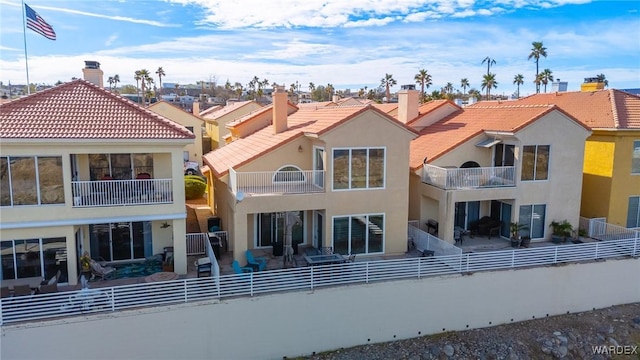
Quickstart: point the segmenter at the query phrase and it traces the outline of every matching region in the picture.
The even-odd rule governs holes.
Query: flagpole
[[[27,93],[29,96],[30,92],[29,72],[28,68],[27,51],[26,29],[26,11],[25,7],[24,0],[22,0],[23,23],[23,34],[24,42],[25,64],[26,68],[27,86]]]

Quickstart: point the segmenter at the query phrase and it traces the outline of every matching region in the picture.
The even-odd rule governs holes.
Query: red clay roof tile
[[[193,139],[195,136],[183,126],[138,105],[120,96],[98,87],[84,80],[75,80],[70,82],[0,105],[0,138],[5,139]]]

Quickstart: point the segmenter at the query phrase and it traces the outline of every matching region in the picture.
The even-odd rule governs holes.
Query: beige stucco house
[[[211,139],[211,149],[222,147],[229,141],[229,131],[226,124],[234,120],[259,109],[263,106],[256,101],[250,100],[252,101],[245,101],[233,102],[221,108],[214,111],[210,111],[201,113],[201,118],[206,122],[206,131]]]
[[[438,238],[454,242],[454,228],[467,230],[482,217],[489,216],[501,221],[500,235],[509,239],[509,223],[516,222],[526,225],[532,240],[550,239],[550,222],[567,220],[577,228],[579,219],[582,182],[582,167],[586,138],[592,133],[589,128],[561,109],[552,105],[517,106],[513,103],[483,105],[482,103],[463,109],[449,102],[443,102],[420,115],[414,107],[403,108],[402,96],[415,96],[415,92],[400,92],[399,117],[407,118],[410,126],[419,131],[420,136],[411,142],[410,210],[410,218],[419,220],[423,228],[429,219],[438,221]]]
[[[148,109],[177,123],[185,127],[195,135],[194,142],[185,146],[182,160],[196,162],[202,167],[202,155],[210,150],[209,146],[203,140],[203,135],[206,135],[204,121],[197,115],[185,111],[181,108],[165,101],[160,101],[148,106]],[[194,106],[194,112],[197,113],[198,106]]]
[[[142,260],[152,255],[162,253],[164,247],[173,246],[175,255],[174,271],[186,275],[185,210],[183,172],[183,148],[193,142],[194,135],[184,127],[84,80],[76,80],[0,105],[0,140],[2,144],[0,159],[0,242],[2,266],[0,276],[2,280],[49,278],[59,270],[62,283],[77,284],[79,272],[78,256],[86,250],[93,258],[119,264]]]
[[[283,243],[289,224],[293,242],[319,247],[331,245],[337,253],[363,256],[377,254],[396,254],[405,252],[408,214],[409,156],[409,143],[417,134],[398,121],[370,106],[297,107],[287,101],[287,95],[284,91],[274,93],[274,103],[267,109],[232,125],[242,127],[234,141],[204,156],[204,163],[210,167],[210,182],[214,196],[215,212],[221,219],[223,229],[229,232],[234,258],[243,260],[246,249],[270,249]],[[298,221],[292,224],[290,214],[298,216]]]

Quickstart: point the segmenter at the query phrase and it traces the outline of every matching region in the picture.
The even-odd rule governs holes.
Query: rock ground
[[[523,360],[568,359],[629,359],[640,360],[640,303],[635,303],[586,312],[563,315],[480,329],[456,332],[451,332],[398,341],[360,346],[332,351],[301,358],[313,360],[400,359],[414,360],[445,359],[494,359]],[[593,346],[604,346],[621,354],[594,354]]]

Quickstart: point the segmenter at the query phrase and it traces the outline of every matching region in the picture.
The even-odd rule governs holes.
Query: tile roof
[[[207,120],[215,120],[231,112],[239,109],[251,103],[259,104],[251,99],[247,101],[235,102],[231,104],[225,106],[212,112],[204,114],[201,113],[200,115]]]
[[[202,111],[201,111],[198,115],[202,117],[206,115],[219,110],[223,108],[223,106],[221,105],[215,105]]]
[[[322,102],[300,103],[297,104],[298,107],[303,108],[301,107],[317,108],[331,106],[337,106],[336,102],[330,101],[324,101]]]
[[[516,132],[553,110],[563,111],[552,105],[500,105],[498,106],[475,106],[458,110],[439,121],[422,129],[418,138],[412,140],[410,147],[410,164],[412,171],[422,167],[425,156],[431,162],[441,156],[474,137],[486,131]]]
[[[82,79],[76,80],[0,105],[0,138],[5,139],[193,139],[194,135],[183,126],[138,105]]]
[[[415,118],[408,121],[407,124],[411,124],[417,121],[426,115],[446,105],[449,105],[460,110],[462,108],[449,100],[431,100],[421,105],[418,109],[418,116]]]
[[[371,103],[372,106],[382,111],[383,112],[388,114],[392,112],[398,108],[398,103],[377,103],[373,102],[375,103]]]
[[[589,92],[564,92],[536,94],[517,100],[516,104],[554,104],[561,108],[576,118],[584,124],[592,128],[625,129],[640,129],[640,96],[635,95],[614,89],[608,89]]]
[[[311,107],[303,107],[287,117],[288,129],[275,135],[271,126],[267,126],[246,137],[236,140],[203,156],[204,161],[214,172],[218,177],[226,174],[231,167],[236,168],[243,165],[272,150],[308,133],[320,135],[354,117],[367,111],[376,111],[390,120],[409,131],[413,131],[394,119],[369,106],[332,106],[319,108]]]

